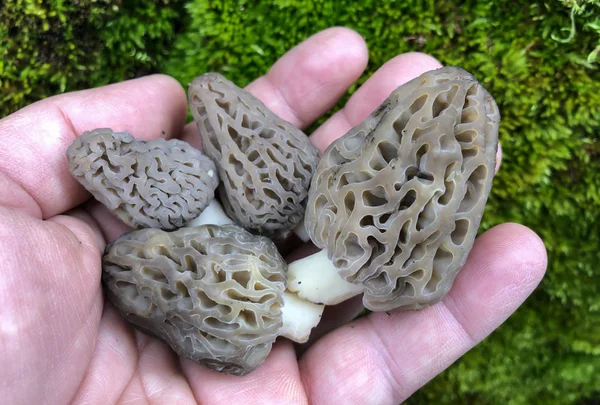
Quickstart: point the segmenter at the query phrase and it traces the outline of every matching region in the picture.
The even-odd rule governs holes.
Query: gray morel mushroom
[[[307,342],[311,329],[319,322],[324,306],[303,301],[285,290],[287,265],[270,239],[252,234],[236,225],[205,225],[198,227],[188,227],[170,232],[154,229],[144,229],[126,233],[107,247],[103,260],[103,279],[108,298],[126,320],[140,330],[165,342],[179,355],[186,357],[217,371],[237,375],[245,375],[260,365],[268,355],[277,336],[284,336],[298,342]]]
[[[376,312],[397,309],[419,309],[436,303],[446,296],[472,247],[492,184],[498,145],[499,110],[493,98],[472,75],[457,67],[446,67],[428,72],[398,88],[364,121],[327,147],[312,181],[305,219],[307,231],[313,242],[324,251],[289,265],[288,289],[310,301],[334,304],[362,292],[365,307]]]
[[[219,191],[225,211],[236,223],[250,231],[277,240],[284,240],[303,218],[311,179],[318,162],[318,150],[310,142],[304,133],[273,113],[259,100],[217,73],[207,73],[195,79],[189,87],[189,99],[191,110],[201,136],[204,153],[216,162],[222,182]]]
[[[187,143],[179,140],[168,140],[160,139],[145,141],[136,140],[129,132],[114,132],[106,127],[87,132],[76,138],[67,150],[68,168],[72,175],[99,201],[103,204],[125,223],[134,228],[159,228],[169,230],[181,227],[199,215],[214,198],[214,193],[219,181],[215,164],[207,157]]]

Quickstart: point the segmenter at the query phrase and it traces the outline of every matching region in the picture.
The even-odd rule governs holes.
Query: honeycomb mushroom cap
[[[144,229],[125,234],[108,246],[103,259],[103,278],[108,297],[125,319],[141,330],[166,342],[177,353],[217,371],[237,375],[245,375],[260,365],[268,355],[282,325],[283,293],[286,281],[286,265],[271,240],[250,233],[235,225],[205,225],[198,227],[184,228],[171,232],[154,229]]]
[[[183,141],[158,139],[146,142],[137,140],[127,132],[114,132],[106,127],[83,133],[75,139],[67,150],[68,168],[72,175],[99,201],[107,207],[122,221],[134,228],[143,228],[150,227],[170,230],[183,226],[189,221],[197,217],[213,198],[218,182],[216,166],[209,158]]]
[[[311,179],[318,161],[318,151],[310,142],[304,133],[273,113],[259,100],[217,73],[207,73],[195,79],[189,88],[189,98],[191,109],[202,139],[203,151],[216,162],[222,182],[218,189],[226,212],[236,223],[253,232],[278,240],[285,239],[303,217]]]
[[[492,184],[498,144],[499,111],[494,100],[472,75],[457,67],[446,67],[428,72],[396,89],[385,102],[359,125],[331,144],[324,153],[313,179],[305,220],[308,233],[315,244],[326,251],[342,277],[351,282],[365,284],[364,305],[375,312],[396,309],[417,309],[436,303],[446,295],[473,244]]]

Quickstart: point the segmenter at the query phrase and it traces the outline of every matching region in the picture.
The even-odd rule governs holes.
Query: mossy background
[[[4,0],[0,6],[0,118],[40,98],[66,91],[87,88],[159,71],[172,75],[185,84],[203,71],[218,70],[242,86],[267,71],[270,65],[288,49],[321,29],[335,25],[351,27],[364,36],[370,49],[370,62],[362,82],[387,60],[400,53],[415,50],[430,53],[446,64],[460,65],[475,74],[495,96],[502,110],[501,140],[505,158],[485,214],[484,229],[509,220],[528,225],[543,238],[549,253],[549,270],[539,289],[498,331],[408,400],[412,404],[582,404],[600,396],[600,117],[600,0],[399,1],[285,0],[268,1],[150,0],[120,1]]]

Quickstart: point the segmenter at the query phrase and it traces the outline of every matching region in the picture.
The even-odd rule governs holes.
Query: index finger
[[[172,78],[162,75],[153,75],[112,85],[60,95],[42,100],[0,120],[0,190],[0,205],[17,208],[39,218],[48,218],[66,211],[84,201],[89,196],[67,170],[66,150],[76,137],[86,131],[101,127],[109,127],[116,131],[130,131],[136,138],[147,139],[176,136],[185,123],[187,108],[185,92],[179,83]]]

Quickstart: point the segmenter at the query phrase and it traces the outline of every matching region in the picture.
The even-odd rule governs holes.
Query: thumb
[[[78,218],[61,216],[45,221],[31,217],[19,211],[0,206],[0,271],[2,278],[0,285],[0,356],[5,366],[0,368],[0,381],[4,381],[3,402],[14,404],[51,403],[67,403],[75,393],[81,381],[94,350],[95,340],[102,311],[102,294],[100,282],[101,269],[100,254],[101,244],[90,227]]]

